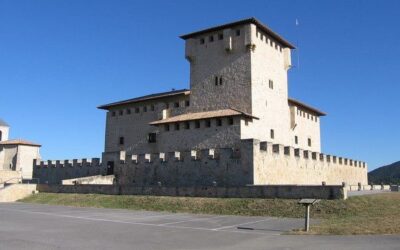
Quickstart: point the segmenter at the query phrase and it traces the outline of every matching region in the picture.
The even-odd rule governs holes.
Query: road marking
[[[269,235],[265,233],[242,231],[238,231],[220,230],[222,229],[217,230],[213,229],[198,227],[188,227],[184,226],[168,225],[162,225],[147,223],[136,222],[132,222],[116,220],[105,219],[76,216],[59,214],[44,212],[30,211],[15,209],[8,209],[0,208],[0,210],[6,211],[17,212],[32,214],[39,214],[43,215],[59,217],[85,220],[94,221],[108,222],[126,224],[137,225],[164,228],[187,229],[195,230],[208,231],[217,232],[240,233],[248,234]]]
[[[157,225],[162,226],[177,224],[181,223],[197,221],[208,220],[218,218],[222,218],[227,216],[213,216],[215,217],[199,218],[194,219],[179,221],[167,223],[159,224]]]
[[[233,225],[226,226],[212,229],[210,230],[213,230],[217,231],[223,229],[237,227],[250,224],[261,222],[269,220],[273,219],[272,218],[268,218],[266,219],[255,221],[244,223]]]

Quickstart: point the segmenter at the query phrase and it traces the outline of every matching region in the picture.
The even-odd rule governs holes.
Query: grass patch
[[[118,196],[94,194],[65,194],[39,193],[22,200],[22,202],[83,207],[112,208],[139,210],[178,212],[204,214],[283,217],[300,218],[304,216],[304,207],[297,204],[297,200],[277,199],[212,198],[175,197],[141,196],[122,195]],[[386,193],[382,194],[352,197],[347,200],[324,200],[314,206],[311,210],[311,217],[315,219],[321,219],[321,223],[311,227],[311,234],[400,234],[400,193]]]

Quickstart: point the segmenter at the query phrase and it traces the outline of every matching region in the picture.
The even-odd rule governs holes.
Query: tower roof
[[[16,139],[12,140],[2,141],[1,140],[0,145],[24,145],[28,146],[41,147],[41,145],[33,142],[21,139]]]
[[[185,40],[202,34],[233,27],[235,26],[247,24],[255,24],[259,29],[263,31],[283,45],[292,49],[296,49],[294,48],[296,47],[289,42],[273,31],[268,27],[252,16],[251,18],[241,20],[234,22],[228,23],[223,25],[217,26],[202,30],[187,34],[181,36],[179,37]]]
[[[9,126],[5,121],[0,118],[0,126],[9,127]]]

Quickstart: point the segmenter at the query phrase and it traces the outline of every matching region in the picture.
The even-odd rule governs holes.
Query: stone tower
[[[250,18],[225,25],[215,27],[181,36],[186,41],[185,56],[190,63],[190,82],[191,94],[190,99],[192,112],[230,108],[234,108],[260,118],[243,128],[242,139],[251,138],[278,142],[287,145],[291,144],[289,133],[290,129],[290,121],[288,99],[288,85],[287,72],[291,65],[291,50],[295,47],[254,18]]]

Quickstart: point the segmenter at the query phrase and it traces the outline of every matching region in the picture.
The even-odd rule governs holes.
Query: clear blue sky
[[[104,145],[105,111],[95,109],[98,105],[151,93],[189,87],[189,64],[184,58],[184,42],[177,36],[200,29],[252,16],[256,17],[288,40],[300,46],[300,68],[292,68],[289,75],[289,95],[328,112],[328,116],[322,119],[322,143],[324,152],[367,161],[370,169],[400,160],[400,86],[399,82],[400,30],[400,1],[266,1],[158,1],[44,0],[36,1],[0,0],[0,116],[12,126],[11,137],[28,139],[42,144],[42,159],[62,159],[100,156]],[[296,28],[295,22],[297,17],[301,25]]]

